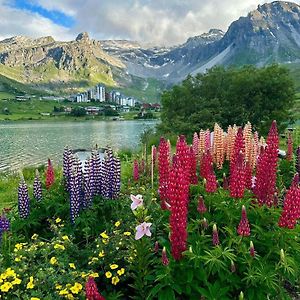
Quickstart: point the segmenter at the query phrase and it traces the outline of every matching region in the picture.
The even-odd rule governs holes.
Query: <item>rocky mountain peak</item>
[[[79,42],[90,42],[90,40],[89,36],[87,32],[82,32],[81,34],[80,32],[76,38],[76,41]]]

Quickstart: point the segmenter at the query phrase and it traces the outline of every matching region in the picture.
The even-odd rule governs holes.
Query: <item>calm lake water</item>
[[[110,146],[115,150],[126,148],[134,149],[138,145],[140,134],[146,129],[153,128],[157,123],[157,121],[86,121],[84,122],[22,122],[0,123],[0,171],[16,170],[26,166],[40,165],[46,162],[48,157],[52,159],[56,164],[61,163],[63,150],[66,145],[74,149],[81,148],[91,148],[97,144],[100,147]]]

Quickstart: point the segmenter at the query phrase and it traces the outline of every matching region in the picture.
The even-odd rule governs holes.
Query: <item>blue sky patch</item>
[[[29,0],[15,0],[8,4],[12,7],[19,9],[26,10],[31,12],[36,13],[50,20],[54,23],[58,25],[70,28],[75,24],[75,20],[74,18],[63,13],[59,11],[54,10],[50,11],[38,5],[34,4]]]

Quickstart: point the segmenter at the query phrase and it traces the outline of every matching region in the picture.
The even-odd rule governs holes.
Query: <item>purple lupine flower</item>
[[[83,187],[84,191],[84,195],[83,208],[88,207],[90,207],[92,204],[92,200],[95,192],[95,188],[92,165],[92,161],[90,158],[86,160],[84,168],[84,183]]]
[[[77,175],[78,185],[80,197],[80,204],[83,209],[85,207],[84,200],[83,183],[83,173],[82,164],[78,156],[77,155],[74,157],[74,161],[73,168],[76,172]]]
[[[2,232],[11,230],[10,229],[10,223],[8,219],[4,213],[3,213],[1,217],[0,218],[0,231]]]
[[[34,198],[38,201],[41,201],[42,199],[42,184],[40,178],[39,171],[37,170],[36,169],[36,173],[33,185],[33,194]]]
[[[64,150],[63,157],[63,174],[65,182],[65,187],[68,192],[70,189],[70,181],[72,170],[73,165],[74,161],[74,156],[71,149],[66,146]]]
[[[300,175],[300,147],[299,145],[296,151],[296,169],[297,173],[299,173]]]
[[[19,216],[24,219],[28,217],[29,216],[30,208],[30,200],[28,192],[28,189],[23,176],[21,173],[21,178],[18,189],[18,204]]]
[[[95,195],[99,195],[102,194],[102,186],[101,163],[101,159],[99,154],[98,151],[94,150],[96,151],[92,151],[92,169],[94,181],[95,189]]]
[[[75,219],[79,216],[80,206],[80,188],[79,184],[78,175],[76,171],[76,169],[73,169],[70,182],[70,213],[71,223],[73,223],[74,225]]]
[[[114,178],[113,193],[113,197],[114,199],[118,197],[120,191],[121,185],[121,163],[119,158],[114,158]]]

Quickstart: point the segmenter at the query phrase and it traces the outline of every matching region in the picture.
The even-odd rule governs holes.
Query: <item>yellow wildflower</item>
[[[42,246],[46,243],[44,242],[39,242],[39,245]]]
[[[117,271],[118,275],[120,276],[124,274],[125,273],[125,269],[123,268],[121,268],[121,269]]]
[[[69,263],[69,267],[73,269],[77,269],[76,268],[74,263]]]
[[[57,285],[56,283],[55,288],[59,290],[62,289],[62,285],[58,284]]]
[[[92,262],[96,262],[100,260],[96,257],[93,257],[92,260]]]
[[[2,292],[8,292],[13,286],[10,282],[6,282],[0,286],[1,293]]]
[[[73,294],[78,294],[82,289],[82,285],[80,283],[76,282],[74,285],[74,286],[71,287],[70,290]]]
[[[24,246],[20,243],[19,243],[15,245],[15,249],[17,250],[21,250],[23,247]]]
[[[119,227],[121,223],[122,222],[118,221],[116,223],[115,221],[115,226],[118,227]]]
[[[88,276],[95,278],[99,277],[99,274],[95,272],[93,273],[92,273]]]
[[[112,277],[112,273],[109,271],[105,273],[106,278],[111,278]]]
[[[114,276],[113,278],[112,276],[112,284],[114,285],[118,285],[116,284],[120,281],[118,276]]]
[[[123,234],[126,236],[130,236],[131,234],[131,232],[124,232]]]
[[[66,295],[66,299],[73,300],[74,298],[74,296],[70,293]]]
[[[105,256],[105,254],[103,250],[99,252],[99,257],[101,258]]]
[[[62,236],[62,239],[65,241],[70,241],[68,236],[67,235],[63,235],[65,236]]]
[[[38,238],[38,234],[34,233],[36,234],[33,234],[31,238],[32,240],[36,240]]]
[[[108,239],[109,237],[106,233],[106,231],[103,232],[99,235],[104,239]]]
[[[55,221],[56,223],[60,223],[61,221],[62,220],[58,217]]]
[[[29,289],[33,289],[34,288],[33,277],[31,276],[30,275],[30,279],[28,283],[27,282],[27,287],[25,288]]]
[[[21,284],[22,280],[18,278],[16,278],[11,282],[13,286],[14,285],[18,285]]]
[[[111,263],[110,268],[113,270],[118,268],[118,265],[116,264],[112,264]]]
[[[107,243],[108,245],[109,240],[107,239],[102,239],[102,243],[106,245]]]
[[[31,297],[30,300],[40,300],[40,298],[35,297]]]
[[[54,249],[58,249],[65,250],[65,246],[59,244],[55,244],[54,247]]]
[[[89,275],[87,273],[83,272],[82,271],[81,276],[83,278],[85,278]]]
[[[64,289],[60,291],[59,294],[60,295],[67,295],[68,293],[67,289]]]
[[[53,265],[57,263],[57,261],[56,257],[51,257],[50,261],[51,262],[49,263]]]
[[[14,277],[15,279],[16,275],[16,274],[14,270],[10,268],[7,268],[5,272],[6,276],[9,277]]]

